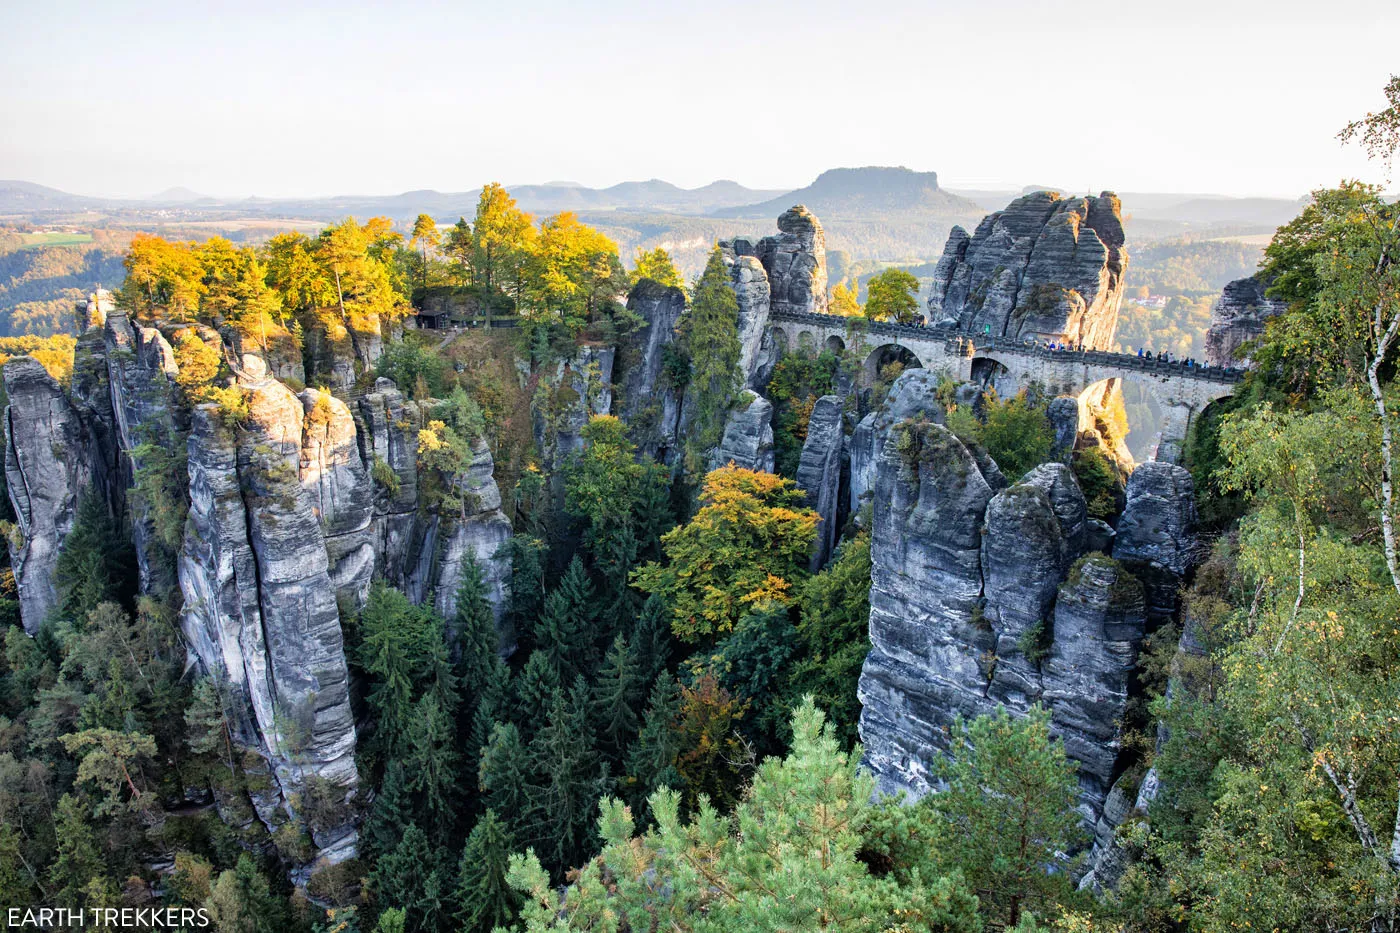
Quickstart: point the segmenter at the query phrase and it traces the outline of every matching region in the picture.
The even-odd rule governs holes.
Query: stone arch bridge
[[[1149,391],[1163,412],[1157,459],[1177,460],[1191,424],[1212,401],[1231,395],[1243,375],[1243,370],[1196,367],[1139,358],[1135,355],[1100,351],[1051,350],[1001,337],[966,334],[950,328],[922,327],[884,322],[866,324],[859,333],[849,328],[849,318],[823,314],[781,311],[770,314],[770,334],[779,353],[801,348],[846,350],[853,333],[861,334],[866,378],[873,378],[885,362],[913,357],[921,367],[941,372],[958,381],[982,381],[1006,397],[1036,382],[1052,395],[1072,395],[1080,400],[1081,428],[1087,423],[1089,402],[1119,383],[1136,383]]]

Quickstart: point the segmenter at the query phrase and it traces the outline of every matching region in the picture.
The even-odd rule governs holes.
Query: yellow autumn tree
[[[633,573],[633,584],[643,591],[661,595],[671,607],[673,632],[692,643],[731,630],[746,613],[761,608],[786,605],[796,600],[796,584],[805,579],[819,515],[803,504],[803,494],[791,480],[769,473],[740,468],[731,463],[708,474],[702,489],[703,506],[690,522],[671,531],[661,538],[666,563],[651,562]]]

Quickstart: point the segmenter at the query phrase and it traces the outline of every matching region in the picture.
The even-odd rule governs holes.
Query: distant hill
[[[1161,205],[1130,207],[1128,196],[1124,196],[1125,210],[1131,210],[1135,216],[1143,219],[1175,221],[1194,224],[1218,224],[1279,226],[1293,219],[1307,203],[1307,199],[1195,197]]]
[[[80,210],[90,205],[105,203],[101,199],[84,197],[30,182],[15,180],[0,180],[0,214],[20,214],[43,211],[65,211]]]
[[[144,200],[162,203],[184,203],[211,200],[215,200],[208,196],[182,186],[169,188],[150,196]]]
[[[796,204],[804,204],[820,218],[841,216],[850,219],[869,219],[877,217],[961,216],[982,210],[976,203],[941,189],[935,172],[917,172],[904,167],[835,168],[822,173],[811,185],[762,202],[714,211],[715,216],[734,217],[774,217]]]

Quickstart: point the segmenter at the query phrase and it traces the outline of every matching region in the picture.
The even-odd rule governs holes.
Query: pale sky
[[[1383,105],[1382,86],[1399,67],[1400,3],[1395,0],[1182,0],[1135,2],[756,0],[506,0],[441,3],[291,2],[0,0],[0,178],[21,179],[89,195],[144,196],[177,185],[216,195],[301,196],[468,190],[494,179],[510,184],[566,179],[596,186],[657,177],[688,187],[727,177],[753,187],[795,188],[835,166],[898,165],[939,172],[942,185],[961,189],[1047,184],[1077,190],[1209,192],[1294,197],[1347,176],[1378,180],[1379,170],[1334,138],[1341,125]]]

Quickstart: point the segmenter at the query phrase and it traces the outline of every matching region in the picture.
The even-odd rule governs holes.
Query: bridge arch
[[[862,368],[865,385],[872,385],[878,380],[883,369],[893,363],[900,363],[905,369],[924,368],[924,364],[916,354],[907,347],[896,343],[886,343],[875,347],[867,354]]]
[[[789,340],[787,332],[782,327],[772,327],[771,332],[773,345],[776,351],[777,355],[782,356],[789,352]]]
[[[844,352],[846,348],[845,340],[839,335],[832,334],[826,338],[825,345],[826,349],[838,354]]]
[[[797,342],[797,350],[810,352],[815,349],[817,341],[812,331],[808,330],[799,331]]]

